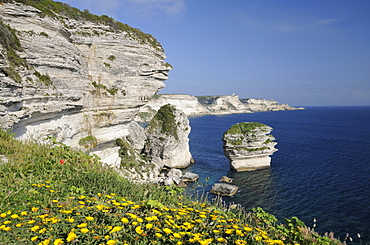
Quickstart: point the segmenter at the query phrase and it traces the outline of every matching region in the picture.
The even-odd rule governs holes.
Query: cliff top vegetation
[[[72,7],[67,4],[59,2],[55,2],[51,0],[0,0],[0,3],[8,3],[17,2],[34,7],[41,11],[41,16],[47,16],[59,19],[63,21],[64,17],[82,21],[90,21],[95,23],[100,24],[106,25],[112,28],[112,31],[125,31],[132,38],[138,41],[143,44],[148,44],[160,51],[164,51],[161,45],[152,35],[145,33],[138,29],[117,21],[110,17],[106,15],[102,15],[100,16],[92,14],[87,10],[81,11],[79,9]]]
[[[176,117],[174,113],[176,109],[175,108],[175,107],[169,104],[165,105],[163,105],[157,112],[156,114],[150,122],[148,126],[150,130],[154,130],[154,129],[159,127],[161,129],[160,133],[173,136],[176,140],[178,139],[177,130],[178,126],[176,124]]]
[[[122,244],[238,244],[266,245],[281,244],[321,245],[342,244],[329,233],[329,237],[319,235],[297,218],[286,219],[286,224],[279,224],[274,216],[265,212],[260,207],[246,213],[242,208],[233,209],[222,205],[212,205],[207,200],[197,201],[183,195],[181,189],[174,187],[166,187],[150,184],[133,184],[94,157],[74,150],[50,138],[50,144],[39,145],[31,142],[25,143],[16,140],[9,134],[0,130],[0,239],[3,244]]]
[[[243,123],[239,123],[235,124],[228,129],[225,133],[224,135],[229,134],[247,134],[257,128],[268,127],[267,125],[257,122],[241,122]]]

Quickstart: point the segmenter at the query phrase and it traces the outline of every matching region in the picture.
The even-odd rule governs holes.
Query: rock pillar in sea
[[[274,142],[275,138],[270,133],[272,128],[261,123],[255,122],[241,122],[243,123],[238,123],[229,128],[224,134],[222,139],[224,143],[223,146],[225,155],[230,161],[230,168],[237,171],[250,171],[269,167],[271,160],[270,156],[278,149],[275,149],[276,142]]]
[[[164,167],[171,168],[184,168],[190,165],[193,159],[189,149],[189,140],[188,136],[190,132],[190,128],[189,121],[185,113],[175,108],[174,106],[169,104],[162,106],[146,128],[147,138],[143,152],[147,155],[151,162],[160,168]]]

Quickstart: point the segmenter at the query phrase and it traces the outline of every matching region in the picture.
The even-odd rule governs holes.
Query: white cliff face
[[[143,106],[135,120],[141,122],[145,122],[149,121],[160,107],[166,104],[170,104],[183,111],[188,116],[211,115],[246,113],[250,113],[258,111],[271,111],[290,110],[305,109],[303,108],[296,108],[292,107],[287,104],[279,104],[276,100],[256,99],[239,99],[239,95],[207,96],[199,96],[197,97],[189,95],[177,94],[161,94],[151,99],[147,105]]]
[[[161,107],[156,116],[152,120],[146,128],[147,136],[147,141],[144,150],[145,154],[150,157],[152,163],[160,168],[164,167],[173,168],[184,168],[190,165],[193,160],[189,148],[189,140],[188,136],[191,130],[187,116],[181,111],[170,105],[166,105]]]
[[[224,152],[226,156],[230,161],[231,169],[238,171],[249,171],[269,167],[271,160],[270,155],[271,155],[278,150],[274,148],[277,143],[272,141],[276,138],[269,134],[273,128],[260,123],[239,123],[234,125],[228,130],[225,133],[223,137],[224,145]]]
[[[210,114],[210,111],[208,109],[201,105],[197,98],[195,96],[179,94],[161,94],[163,95],[158,95],[154,97],[143,107],[140,110],[142,116],[145,120],[145,113],[151,114],[154,116],[155,112],[158,111],[161,106],[168,104],[175,106],[178,109],[184,112],[188,116],[201,115]]]
[[[252,111],[244,104],[239,100],[239,96],[237,95],[224,95],[226,96],[221,96],[215,100],[216,101],[208,106],[207,105],[207,109],[211,111],[212,114],[223,114],[242,113],[248,113]]]
[[[53,136],[58,140],[74,147],[83,147],[87,137],[93,138],[94,142],[87,147],[103,145],[130,134],[130,123],[138,113],[140,107],[146,104],[151,97],[160,89],[164,87],[164,82],[167,78],[170,67],[164,62],[165,56],[163,52],[152,46],[133,39],[126,31],[113,31],[110,27],[86,21],[77,21],[63,17],[59,19],[48,17],[40,17],[38,9],[17,3],[5,3],[0,6],[0,15],[3,22],[15,30],[24,52],[18,54],[26,60],[30,67],[17,69],[22,81],[17,83],[0,70],[0,128],[12,128],[18,138],[23,139],[32,137],[40,139],[46,136]],[[2,46],[0,52],[0,64],[4,68],[7,64]],[[41,81],[40,75],[49,76],[49,80]]]
[[[299,108],[292,107],[285,103],[284,104],[280,104],[276,101],[271,99],[254,99],[251,98],[247,99],[241,99],[241,100],[246,106],[250,108],[251,111],[272,111],[291,110],[298,110],[305,109],[301,107]]]

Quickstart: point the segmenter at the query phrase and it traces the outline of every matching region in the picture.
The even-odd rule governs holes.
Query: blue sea
[[[237,114],[217,116],[206,116],[189,118],[192,130],[189,136],[190,140],[190,149],[196,162],[186,169],[198,174],[203,183],[209,178],[206,190],[210,191],[211,185],[225,175],[234,179],[233,183],[239,187],[239,191],[234,197],[226,198],[224,200],[241,204],[248,210],[258,206],[273,214],[281,221],[286,217],[296,216],[312,228],[314,218],[317,220],[315,230],[322,234],[326,232],[333,231],[336,237],[344,238],[347,232],[357,242],[364,244],[370,241],[370,107],[307,107],[306,110],[290,111],[262,112],[246,114]],[[278,151],[273,154],[270,168],[251,172],[238,172],[230,171],[228,159],[224,156],[223,149],[222,135],[232,125],[240,122],[260,122],[273,127],[272,135],[276,138]],[[357,237],[358,232],[361,236],[361,241]]]

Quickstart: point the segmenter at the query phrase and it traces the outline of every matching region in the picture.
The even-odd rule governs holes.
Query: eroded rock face
[[[146,104],[149,99],[160,89],[164,87],[164,82],[167,78],[170,67],[164,60],[165,56],[161,48],[155,47],[134,38],[128,32],[113,30],[108,26],[87,21],[79,21],[65,17],[55,18],[40,15],[40,11],[35,8],[17,3],[5,3],[0,6],[0,15],[3,23],[8,25],[15,31],[23,50],[17,54],[27,62],[28,67],[16,68],[22,82],[13,80],[0,68],[0,128],[6,129],[11,128],[19,139],[33,138],[42,139],[46,136],[54,136],[57,140],[74,147],[81,147],[96,148],[112,143],[115,139],[125,137],[131,134],[133,127],[130,123],[137,114],[140,107]],[[9,66],[9,62],[5,58],[5,48],[0,46],[0,64],[2,68]],[[98,152],[108,159],[112,159],[112,155],[108,152],[102,153],[101,147]],[[87,138],[92,139],[93,144],[83,145]],[[140,142],[135,142],[135,148],[140,148]]]
[[[261,123],[251,122],[242,122],[234,125],[225,132],[223,138],[224,145],[223,146],[225,155],[230,161],[230,168],[239,171],[249,171],[269,167],[271,160],[270,156],[276,151],[275,146],[277,143],[272,140],[276,139],[270,134],[272,128]]]
[[[147,135],[147,141],[145,145],[144,152],[150,159],[152,163],[153,163],[161,168],[165,166],[169,168],[184,168],[190,165],[192,161],[192,156],[189,150],[189,140],[188,136],[190,132],[190,127],[188,118],[183,112],[170,105],[163,105],[158,111],[156,115],[149,124],[146,129]]]

